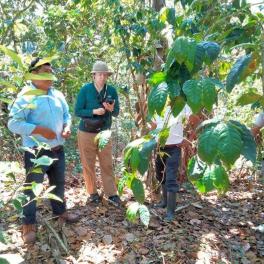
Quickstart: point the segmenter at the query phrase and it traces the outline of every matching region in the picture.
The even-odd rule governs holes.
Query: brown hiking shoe
[[[36,240],[36,225],[34,224],[26,224],[22,226],[22,237],[23,239],[25,244],[30,244],[35,242]]]
[[[79,219],[79,215],[73,214],[74,213],[64,212],[63,214],[59,215],[59,219],[60,221],[64,221],[68,223],[74,223],[78,221]]]

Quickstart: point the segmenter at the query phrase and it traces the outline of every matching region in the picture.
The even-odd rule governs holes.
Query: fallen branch
[[[62,240],[59,235],[46,219],[44,219],[44,222],[47,227],[53,234],[56,239],[61,247],[65,252],[67,254],[69,254],[69,252],[67,248]]]

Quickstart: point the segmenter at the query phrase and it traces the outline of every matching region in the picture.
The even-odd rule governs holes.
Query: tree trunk
[[[159,12],[157,11],[160,11],[165,5],[166,7],[165,0],[153,0],[152,3],[152,7],[155,11]]]

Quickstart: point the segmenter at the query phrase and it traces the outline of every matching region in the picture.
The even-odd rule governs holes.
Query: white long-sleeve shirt
[[[171,114],[169,119],[168,126],[169,128],[170,126],[170,132],[165,145],[169,145],[178,144],[182,142],[184,138],[183,133],[183,128],[184,130],[183,124],[182,122],[184,117],[188,118],[192,113],[190,108],[187,104],[176,118]],[[156,119],[157,124],[157,128],[159,129],[163,128],[164,123],[167,118],[168,115],[171,107],[167,107],[164,117],[157,116]]]

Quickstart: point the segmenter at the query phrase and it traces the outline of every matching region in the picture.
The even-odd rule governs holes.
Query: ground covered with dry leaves
[[[8,241],[7,245],[0,243],[0,256],[8,257],[10,263],[58,263],[62,264],[71,263],[143,263],[174,263],[264,263],[264,198],[263,185],[254,179],[237,179],[234,174],[230,191],[224,197],[219,197],[214,193],[204,196],[200,196],[187,184],[181,189],[178,199],[177,216],[174,222],[169,224],[162,221],[164,210],[152,209],[150,198],[146,203],[151,213],[150,225],[147,229],[139,223],[130,223],[125,218],[125,205],[133,200],[131,193],[125,193],[122,197],[124,208],[120,209],[108,204],[105,199],[98,205],[87,204],[87,200],[81,175],[75,176],[68,175],[66,197],[69,209],[80,215],[80,222],[70,225],[60,223],[53,218],[48,202],[40,203],[38,213],[38,241],[34,246],[25,247],[21,239],[20,224],[13,209],[6,212],[5,218],[0,220],[0,227],[7,231]],[[1,187],[1,196],[9,196]]]

